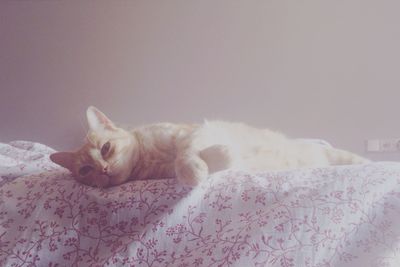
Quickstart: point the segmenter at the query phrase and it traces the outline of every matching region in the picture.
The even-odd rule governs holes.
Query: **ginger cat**
[[[70,170],[76,180],[85,184],[96,187],[107,187],[120,184],[133,179],[151,179],[171,177],[175,177],[185,185],[195,186],[208,177],[209,173],[230,168],[252,171],[262,171],[292,169],[304,167],[319,167],[331,165],[364,163],[369,160],[349,152],[314,143],[288,138],[281,134],[265,129],[254,128],[241,123],[233,123],[221,121],[207,121],[202,124],[181,124],[161,123],[144,126],[128,131],[118,127],[100,111],[94,107],[89,107],[86,114],[89,126],[89,131],[84,145],[77,152],[56,152],[49,157],[53,162]]]

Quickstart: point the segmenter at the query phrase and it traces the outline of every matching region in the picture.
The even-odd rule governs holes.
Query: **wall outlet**
[[[400,152],[400,138],[393,138],[391,139],[371,139],[366,141],[366,151],[371,152]]]

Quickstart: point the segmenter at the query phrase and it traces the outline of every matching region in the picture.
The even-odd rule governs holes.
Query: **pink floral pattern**
[[[91,188],[74,181],[68,172],[50,163],[48,156],[53,150],[42,145],[26,142],[15,142],[0,145],[0,266],[223,266],[299,266],[316,267],[339,266],[400,266],[400,164],[385,162],[359,165],[252,174],[238,171],[226,171],[215,174],[206,182],[194,189],[182,186],[173,179],[136,181],[105,190]]]

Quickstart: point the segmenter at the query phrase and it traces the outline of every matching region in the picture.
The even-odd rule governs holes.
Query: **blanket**
[[[135,181],[107,189],[92,188],[76,182],[66,170],[52,163],[48,157],[54,150],[41,144],[21,141],[0,145],[0,266],[218,266],[298,266],[317,267],[340,266],[400,266],[400,163],[390,162],[380,162],[357,165],[256,173],[228,170],[212,174],[208,180],[194,188],[183,186],[174,179]]]

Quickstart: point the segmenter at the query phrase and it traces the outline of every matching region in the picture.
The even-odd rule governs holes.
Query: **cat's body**
[[[202,124],[185,125],[181,124],[161,123],[139,127],[129,132],[117,127],[102,113],[92,106],[86,111],[90,128],[86,144],[78,152],[59,152],[52,155],[51,159],[58,164],[69,169],[77,180],[90,185],[102,187],[120,184],[131,179],[149,179],[175,177],[181,182],[188,185],[194,186],[207,178],[208,174],[221,170],[230,168],[251,171],[262,171],[292,169],[304,167],[321,167],[330,165],[362,163],[369,161],[349,152],[310,142],[287,138],[283,135],[266,129],[257,129],[241,123],[233,123],[221,121],[207,121]]]

